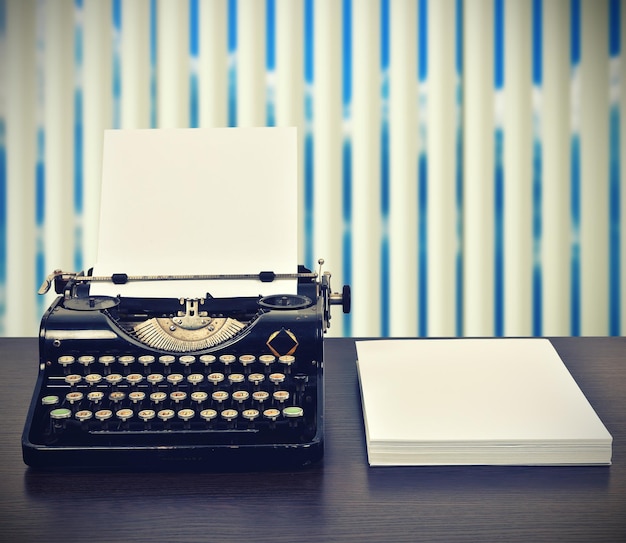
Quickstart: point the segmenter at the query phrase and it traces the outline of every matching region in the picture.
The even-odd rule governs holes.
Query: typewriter
[[[341,305],[346,313],[350,311],[350,289],[345,285],[341,293],[331,292],[329,272],[322,273],[322,260],[317,274],[301,266],[292,276],[297,282],[297,294],[244,297],[189,299],[151,299],[116,296],[90,295],[90,286],[98,280],[121,284],[129,281],[168,280],[173,277],[129,277],[122,273],[107,277],[54,271],[41,288],[41,294],[53,285],[58,296],[43,316],[39,336],[39,371],[22,438],[23,461],[39,469],[122,469],[240,471],[302,467],[319,460],[323,454],[324,408],[323,337],[330,323],[330,305]],[[272,271],[252,276],[262,285],[277,278]],[[192,277],[236,280],[250,275]]]

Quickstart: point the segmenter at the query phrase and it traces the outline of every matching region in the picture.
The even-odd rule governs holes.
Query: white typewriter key
[[[50,406],[55,405],[59,403],[59,397],[54,395],[50,395],[42,398],[41,403],[42,401],[42,405],[46,405]]]
[[[50,416],[52,419],[59,420],[67,419],[71,417],[71,412],[69,409],[65,408],[57,408],[59,409],[54,409],[50,412]]]
[[[126,396],[127,395],[123,392],[119,391],[114,391],[109,394],[109,398],[112,402],[117,403],[123,400]]]
[[[175,413],[173,410],[169,409],[163,409],[165,410],[160,410],[157,414],[157,415],[161,420],[166,421],[167,421],[174,417]]]
[[[172,384],[176,385],[183,381],[184,378],[183,375],[176,373],[167,376],[167,381]]]
[[[147,380],[150,384],[155,385],[159,384],[160,383],[164,380],[164,376],[161,374],[151,374],[147,376]]]
[[[233,400],[238,402],[241,403],[245,401],[249,398],[249,394],[247,391],[239,390],[241,391],[237,391],[233,392],[232,396]]]
[[[239,357],[239,361],[244,367],[255,362],[256,358],[254,355],[250,355],[248,354],[246,355],[242,355]]]
[[[258,410],[254,409],[247,409],[242,412],[242,416],[246,419],[252,421],[259,417],[260,414]]]
[[[285,381],[285,375],[281,373],[271,373],[269,377],[270,381],[275,384],[279,384]]]
[[[241,383],[245,381],[245,377],[243,374],[235,373],[230,375],[229,376],[228,378],[231,384],[237,384]]]
[[[201,418],[202,418],[208,422],[216,418],[218,412],[213,409],[205,409],[200,412],[200,414]]]
[[[103,409],[103,410],[96,411],[94,415],[96,419],[100,420],[101,421],[105,421],[111,418],[112,416],[112,411],[107,409]]]
[[[74,363],[75,359],[73,356],[67,355],[65,356],[60,356],[58,359],[58,363],[64,367],[68,367],[70,365]]]
[[[93,391],[88,393],[87,398],[90,402],[96,403],[100,402],[104,397],[104,393],[101,391]]]
[[[267,355],[262,355],[259,357],[259,361],[266,366],[269,366],[275,362],[275,356],[265,354]]]
[[[82,376],[74,374],[70,374],[65,377],[65,382],[70,385],[72,385],[72,386],[77,384],[82,380]]]
[[[154,410],[146,409],[147,410],[142,410],[138,412],[138,417],[145,422],[147,422],[152,419],[156,416],[156,414]]]
[[[106,367],[107,367],[113,363],[114,363],[115,359],[115,357],[110,355],[104,355],[99,357],[98,361]]]
[[[155,361],[155,356],[151,355],[143,355],[138,358],[139,363],[145,366],[146,368]]]
[[[116,416],[122,420],[124,422],[133,417],[134,413],[131,409],[126,408],[122,409],[121,409],[116,412]]]
[[[253,373],[248,376],[248,380],[254,384],[254,385],[258,385],[259,384],[265,380],[265,376],[263,374],[259,373]]]
[[[127,382],[132,385],[136,385],[140,383],[143,379],[143,377],[141,374],[133,373],[126,376],[126,378]]]
[[[182,409],[178,411],[177,416],[186,422],[193,418],[195,416],[195,412],[191,409],[187,408],[186,409]]]
[[[298,418],[303,416],[303,410],[301,407],[295,406],[291,406],[283,409],[283,416],[287,418]]]
[[[170,394],[170,399],[176,403],[178,403],[185,400],[187,396],[186,392],[179,391],[175,391]]]
[[[237,358],[233,355],[227,354],[219,356],[219,360],[225,365],[229,365],[235,362]]]
[[[261,403],[268,399],[269,397],[269,393],[265,391],[254,391],[252,395],[253,399]]]
[[[123,355],[125,356],[120,356],[118,359],[119,363],[125,366],[129,366],[131,364],[135,362],[135,357],[130,355]]]
[[[99,374],[87,374],[84,379],[90,385],[96,385],[102,381],[102,376]]]
[[[290,366],[295,363],[295,357],[292,355],[284,355],[279,357],[279,363],[280,363],[286,366]]]
[[[145,393],[141,391],[134,391],[129,394],[129,398],[133,403],[137,403],[143,401],[145,398]]]
[[[212,383],[216,385],[224,380],[224,374],[220,373],[212,373],[207,376],[207,380]]]
[[[205,354],[200,356],[199,359],[203,364],[208,367],[211,364],[215,362],[216,358],[214,355]]]
[[[289,399],[289,392],[281,390],[280,390],[273,393],[273,398],[277,401],[281,403],[282,403]]]
[[[159,362],[165,366],[167,366],[166,367],[175,362],[175,357],[171,355],[164,355],[159,357]]]
[[[150,395],[150,400],[155,403],[157,404],[167,399],[167,394],[164,392],[155,392],[151,394]]]
[[[228,392],[224,391],[216,391],[212,393],[212,399],[220,403],[227,400],[229,396]]]
[[[231,421],[235,420],[238,416],[238,411],[237,411],[233,409],[227,409],[221,412],[221,417],[230,422]]]
[[[277,409],[272,408],[264,410],[263,415],[266,418],[272,421],[275,421],[280,415],[280,411]]]
[[[183,365],[187,367],[194,363],[196,359],[195,356],[191,355],[184,355],[179,357],[179,362]]]
[[[95,362],[95,357],[91,355],[83,355],[78,358],[78,362],[86,367],[90,365]]]
[[[187,378],[188,382],[193,385],[197,385],[201,383],[204,379],[204,375],[195,373],[194,374],[190,374]]]
[[[72,405],[76,402],[80,402],[83,398],[84,397],[82,392],[71,392],[66,395],[66,400],[72,404]]]
[[[75,414],[75,418],[82,422],[86,421],[92,418],[93,415],[91,411],[87,410],[80,410]]]
[[[110,384],[113,385],[119,384],[123,379],[122,375],[118,374],[111,374],[105,377],[106,381]]]
[[[202,403],[208,399],[208,395],[206,392],[202,391],[196,391],[198,392],[193,392],[191,395],[191,400],[198,403]]]

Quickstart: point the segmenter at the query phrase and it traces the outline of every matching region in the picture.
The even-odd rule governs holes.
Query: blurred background
[[[626,59],[622,51],[626,29],[626,1],[615,0],[0,0],[0,336],[36,336],[40,318],[52,298],[36,296],[37,288],[51,270],[79,271],[93,266],[97,248],[103,131],[112,128],[298,126],[299,143],[299,233],[301,262],[312,269],[323,256],[336,291],[346,282],[353,287],[353,311],[346,317],[335,311],[330,333],[336,336],[479,336],[622,335],[626,325],[626,194],[624,157],[626,153]],[[136,211],[146,218],[144,231],[127,233],[160,252],[158,229],[183,221],[207,222],[211,214],[195,201],[186,209],[172,209],[170,216],[156,217],[138,204]],[[247,218],[252,228],[282,204],[269,195],[256,216]]]

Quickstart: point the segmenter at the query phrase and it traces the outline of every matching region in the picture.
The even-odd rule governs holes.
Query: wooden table
[[[0,413],[4,427],[0,457],[0,532],[4,541],[240,541],[349,541],[370,542],[427,541],[560,541],[626,541],[626,338],[557,338],[552,341],[572,374],[614,438],[612,467],[500,467],[496,466],[385,468],[368,468],[356,371],[354,339],[326,339],[326,450],[323,462],[302,472],[233,474],[187,473],[45,473],[30,470],[22,463],[20,438],[37,371],[37,339],[0,339]]]

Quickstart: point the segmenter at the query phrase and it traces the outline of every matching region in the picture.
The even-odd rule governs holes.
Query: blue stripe
[[[580,63],[581,55],[581,7],[580,0],[571,0],[571,17],[570,26],[571,36],[570,53],[571,57],[570,59],[572,65],[577,65]]]
[[[425,81],[428,73],[428,0],[419,0],[418,9],[418,64],[417,68],[419,81]]]
[[[304,32],[304,74],[305,85],[304,108],[305,131],[304,138],[304,218],[305,240],[304,255],[305,265],[312,270],[315,263],[314,246],[314,138],[313,130],[314,114],[314,98],[313,93],[314,85],[314,0],[305,0],[303,28]]]
[[[505,57],[504,50],[505,44],[504,35],[505,31],[504,12],[504,0],[495,0],[494,5],[494,80],[495,88],[498,89],[503,88],[505,76]]]
[[[118,129],[121,125],[121,45],[122,15],[121,0],[113,0],[112,5],[112,19],[114,31],[112,65],[112,87],[113,109],[113,127]]]
[[[620,112],[619,105],[615,104],[610,110],[609,125],[609,212],[609,334],[618,337],[621,333],[621,212],[620,201],[621,197],[620,130]]]
[[[499,337],[504,335],[504,264],[505,260],[504,249],[504,201],[505,195],[503,153],[504,149],[504,131],[497,126],[494,132],[495,161],[494,168],[494,334]]]
[[[45,20],[46,13],[45,6],[39,2],[36,6],[36,82],[37,86],[36,93],[37,97],[36,106],[36,151],[34,176],[35,188],[34,200],[35,222],[35,253],[34,264],[35,272],[33,288],[34,292],[46,277],[45,264],[45,245],[46,197],[46,166],[45,162],[46,146],[45,115],[45,87],[46,81],[45,58],[46,43]],[[44,312],[44,300],[40,297],[36,297],[36,305],[38,313]]]
[[[305,0],[304,7],[304,77],[306,83],[312,84],[314,80],[314,0]]]
[[[237,126],[237,0],[228,0],[228,30],[227,41],[229,58],[228,75],[228,126],[233,127]]]
[[[189,91],[189,126],[196,129],[199,125],[199,80],[197,70],[197,66],[199,51],[199,4],[198,0],[189,0],[189,52],[190,60]]]
[[[455,194],[456,234],[455,277],[455,332],[457,337],[463,336],[464,324],[463,320],[464,310],[464,289],[463,285],[464,271],[463,239],[464,235],[463,226],[464,222],[463,157],[464,144],[463,135],[463,120],[462,116],[463,104],[463,85],[462,81],[463,71],[463,0],[456,0],[455,23],[455,61],[457,78],[456,91],[456,105],[457,113],[455,143]]]
[[[83,269],[83,225],[82,221],[83,215],[83,203],[84,199],[83,190],[83,173],[84,169],[83,160],[83,89],[82,85],[83,73],[83,14],[83,0],[75,0],[74,49],[74,70],[76,75],[74,79],[73,110],[74,117],[73,134],[73,185],[74,199],[73,203],[74,221],[73,260],[74,268],[77,272]]]
[[[342,217],[343,221],[342,254],[343,282],[349,286],[352,282],[352,148],[351,136],[348,132],[344,137],[342,147]],[[344,125],[348,126],[351,121],[352,79],[352,0],[343,0],[342,7],[342,112]],[[350,336],[352,332],[351,314],[343,314],[343,336]]]
[[[384,338],[390,334],[390,252],[389,227],[390,201],[390,162],[389,109],[390,91],[389,87],[390,37],[390,11],[389,0],[381,0],[381,67],[381,124],[380,143],[381,149],[380,196],[382,231],[380,252],[381,264],[381,313],[380,317],[381,325],[381,334]]]
[[[157,0],[150,0],[150,36],[149,40],[150,72],[150,128],[157,128],[157,64],[157,21]]]
[[[266,0],[266,69],[270,82],[266,90],[266,122],[267,126],[275,126],[276,122],[275,117],[275,111],[276,107],[275,100],[274,75],[276,67],[276,15],[275,0]]]
[[[542,134],[540,133],[541,111],[533,111],[534,120],[533,149],[533,171],[532,194],[533,218],[532,226],[533,244],[532,285],[533,312],[532,319],[533,336],[541,336],[543,327],[543,281],[542,258],[542,234],[543,226],[542,222],[543,164],[543,149]],[[533,38],[533,83],[535,87],[535,92],[542,92],[543,70],[543,19],[542,14],[543,0],[533,0],[533,24],[532,28]]]

